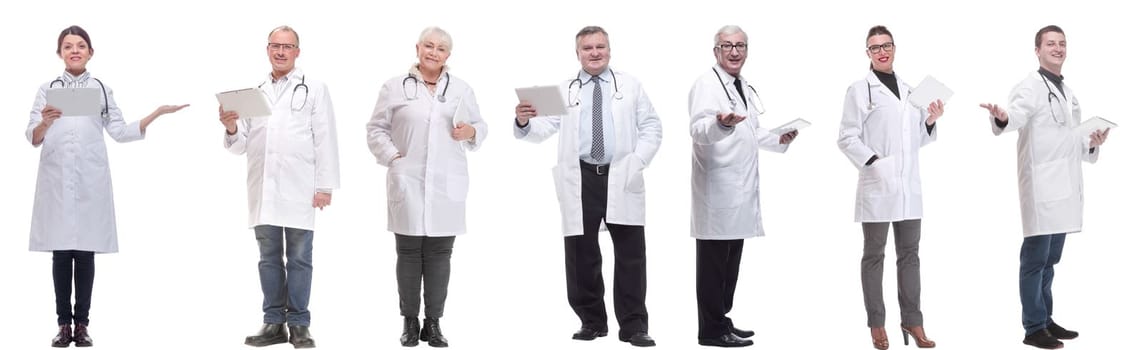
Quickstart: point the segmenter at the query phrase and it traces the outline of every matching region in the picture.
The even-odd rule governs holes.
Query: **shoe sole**
[[[265,342],[259,342],[253,341],[249,339],[246,340],[245,345],[257,347],[263,347],[273,345],[287,343],[289,339],[284,337],[280,339],[275,339]]]
[[[1051,350],[1052,349],[1060,349],[1064,347],[1062,343],[1054,347],[1048,347],[1042,346],[1028,342],[1022,342],[1026,345],[1032,346],[1038,348]]]
[[[595,334],[597,335],[591,337],[581,336],[574,334],[573,335],[572,339],[577,340],[590,341],[599,338],[607,336],[607,332],[602,332],[600,333]]]
[[[634,346],[641,347],[652,347],[656,346],[656,343],[652,341],[653,342],[647,343],[639,343],[633,342],[629,339],[620,339],[620,341],[628,343]]]
[[[699,340],[698,343],[703,346],[731,347],[743,347],[752,346],[754,342],[746,342],[739,344],[730,344],[722,343],[716,340]]]

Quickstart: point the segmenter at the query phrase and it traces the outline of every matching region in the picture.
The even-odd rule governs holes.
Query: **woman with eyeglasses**
[[[188,105],[164,105],[140,120],[128,124],[116,103],[111,88],[93,76],[85,67],[95,52],[88,32],[78,26],[69,26],[58,35],[56,55],[65,62],[65,70],[59,77],[41,85],[34,101],[26,131],[26,138],[32,145],[41,149],[29,244],[30,251],[52,252],[58,332],[50,344],[54,347],[68,347],[73,342],[80,347],[92,346],[92,340],[87,330],[94,276],[94,256],[98,253],[116,253],[118,249],[112,186],[104,132],[120,143],[142,140],[145,136],[147,127],[160,116],[181,110]],[[81,102],[82,94],[98,96],[98,106]],[[75,296],[74,306],[72,302],[73,281]]]
[[[415,46],[418,60],[406,73],[389,79],[381,88],[371,120],[367,124],[367,142],[378,163],[387,167],[388,230],[394,233],[397,257],[396,270],[401,314],[404,318],[404,329],[400,341],[403,346],[416,346],[419,339],[434,347],[447,347],[448,343],[441,330],[439,320],[443,315],[449,280],[451,255],[455,237],[466,232],[466,201],[468,186],[467,152],[477,150],[487,136],[487,125],[482,119],[472,87],[450,72],[446,63],[453,47],[452,37],[439,27],[430,27],[423,30]],[[423,328],[419,321],[422,282],[424,287],[424,319]]]
[[[856,197],[855,220],[861,223],[864,236],[864,248],[861,263],[861,277],[868,325],[875,348],[884,350],[890,346],[885,328],[886,317],[882,289],[884,253],[889,227],[893,227],[897,261],[898,299],[901,313],[901,329],[906,346],[911,336],[919,348],[931,348],[937,345],[925,335],[920,307],[920,276],[918,250],[920,238],[922,209],[919,157],[919,148],[936,139],[936,122],[944,113],[943,101],[934,101],[925,108],[917,108],[907,101],[912,88],[898,77],[893,68],[896,49],[892,34],[883,26],[874,26],[867,32],[866,53],[870,60],[870,71],[864,78],[850,85],[846,94],[837,145],[859,172]]]

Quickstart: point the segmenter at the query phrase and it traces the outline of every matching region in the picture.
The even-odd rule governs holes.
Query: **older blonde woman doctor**
[[[487,127],[480,115],[474,92],[469,85],[450,73],[446,63],[453,47],[451,36],[439,27],[429,27],[422,32],[416,46],[417,62],[407,73],[391,78],[382,86],[371,120],[367,123],[368,144],[378,163],[388,167],[387,181],[388,197],[388,230],[395,233],[397,256],[396,270],[401,313],[405,318],[404,331],[400,339],[403,346],[416,346],[419,339],[435,347],[448,346],[447,339],[441,334],[439,319],[443,314],[450,271],[450,259],[455,236],[466,232],[465,217],[468,176],[466,151],[475,151],[487,136]],[[423,328],[418,322],[422,279],[425,287],[425,316]]]

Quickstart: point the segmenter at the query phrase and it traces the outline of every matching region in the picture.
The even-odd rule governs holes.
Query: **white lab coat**
[[[247,176],[249,219],[249,226],[270,225],[309,230],[314,230],[315,212],[313,201],[316,192],[320,190],[331,192],[339,187],[339,161],[334,113],[329,93],[325,84],[311,77],[305,77],[305,87],[298,87],[304,75],[298,68],[288,74],[287,86],[280,95],[275,93],[272,78],[269,74],[259,88],[270,102],[272,113],[271,117],[241,118],[236,135],[226,135],[223,145],[233,154],[246,154],[248,167]]]
[[[742,239],[764,235],[761,222],[759,190],[758,148],[783,154],[789,146],[780,144],[780,137],[760,125],[760,117],[764,112],[763,106],[746,80],[742,79],[743,92],[749,101],[744,102],[733,84],[734,78],[717,65],[713,70],[708,70],[698,78],[691,88],[689,97],[690,133],[693,141],[692,172],[691,236],[697,239],[718,240]],[[718,123],[716,114],[730,112],[748,117],[733,128],[725,128]],[[728,95],[737,102],[732,110]]]
[[[614,124],[615,144],[608,177],[607,205],[604,223],[638,226],[645,225],[645,193],[643,172],[656,153],[660,144],[662,132],[660,120],[642,86],[636,78],[616,70],[614,81],[622,97],[616,101],[614,92],[604,92],[604,98],[612,98],[611,109]],[[572,106],[564,116],[542,116],[531,119],[527,133],[513,124],[515,138],[538,143],[559,132],[559,141],[557,149],[557,164],[552,170],[561,211],[563,236],[584,235],[579,150],[580,106]],[[565,80],[560,87],[562,96],[568,99],[569,88],[574,80]],[[601,223],[600,231],[606,230],[605,225]],[[566,117],[568,122],[560,122]]]
[[[445,94],[446,101],[442,103],[428,90],[415,66],[410,72],[416,79],[408,79],[409,73],[389,79],[381,88],[371,120],[367,124],[367,142],[378,163],[387,167],[388,230],[402,235],[439,237],[460,235],[466,232],[466,200],[469,182],[466,151],[475,151],[487,136],[487,124],[482,120],[473,90],[469,85],[452,74],[442,75],[437,84],[436,94]],[[467,122],[477,131],[474,139],[463,141],[452,140],[454,116],[457,112],[467,116]],[[401,158],[393,160],[399,154]]]
[[[897,74],[899,99],[870,71],[865,78],[852,84],[847,90],[839,133],[838,146],[859,172],[856,195],[855,222],[894,222],[904,220],[920,219],[922,215],[922,203],[919,158],[919,148],[935,140],[937,135],[935,123],[931,135],[927,130],[925,122],[929,115],[927,108],[917,108],[907,101],[912,88]],[[880,158],[869,166],[864,165],[874,154]]]
[[[1079,232],[1082,228],[1083,185],[1081,161],[1093,163],[1098,159],[1099,150],[1089,154],[1089,135],[1074,135],[1073,128],[1080,124],[1081,110],[1079,102],[1073,91],[1064,84],[1063,94],[1049,81],[1043,80],[1039,72],[1034,72],[1012,89],[1009,97],[1008,114],[1008,124],[1002,129],[995,125],[995,120],[990,120],[994,134],[998,135],[1004,132],[1019,131],[1017,146],[1017,168],[1024,237],[1050,234]],[[1048,102],[1050,90],[1062,103]],[[1052,108],[1057,118],[1052,118]]]
[[[75,250],[103,253],[118,253],[116,219],[114,209],[112,183],[106,147],[103,134],[104,130],[117,142],[129,142],[143,139],[145,135],[139,130],[139,122],[126,123],[115,101],[112,89],[106,85],[106,106],[109,112],[106,118],[100,115],[58,118],[47,130],[42,143],[32,215],[29,249],[33,251]],[[32,142],[34,128],[42,121],[41,110],[46,106],[46,92],[50,87],[50,82],[40,86],[33,105],[26,131],[27,141]],[[68,88],[99,88],[100,84],[86,72],[77,77],[65,73],[60,78]],[[58,81],[55,88],[61,88]]]

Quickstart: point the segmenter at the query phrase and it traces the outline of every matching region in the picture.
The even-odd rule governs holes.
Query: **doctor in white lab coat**
[[[732,307],[745,238],[762,236],[759,190],[758,148],[783,154],[798,133],[794,130],[778,136],[759,124],[764,109],[755,91],[740,74],[748,54],[748,37],[739,26],[728,25],[719,29],[714,38],[713,52],[718,64],[701,74],[691,88],[689,98],[690,132],[693,143],[692,170],[691,236],[696,239],[698,326],[698,341],[700,345],[728,347],[750,346],[754,341],[747,339],[755,332],[736,328],[726,315]]]
[[[487,125],[481,117],[473,90],[468,84],[449,72],[446,64],[453,46],[451,35],[436,26],[423,30],[415,46],[418,61],[407,73],[389,79],[382,87],[371,119],[366,126],[369,148],[379,164],[387,166],[388,228],[396,236],[397,278],[401,313],[405,319],[401,342],[405,346],[416,346],[421,333],[425,335],[430,345],[436,347],[447,346],[447,340],[441,333],[439,319],[443,314],[450,274],[450,260],[455,237],[466,232],[466,200],[469,181],[466,152],[476,150],[487,136]],[[425,306],[424,333],[418,322],[422,282],[424,284]]]
[[[79,26],[71,26],[60,32],[56,52],[65,64],[65,72],[57,78],[40,86],[33,104],[25,136],[34,147],[41,147],[29,242],[30,251],[53,252],[53,275],[59,331],[52,346],[67,346],[74,341],[79,346],[90,346],[92,342],[86,331],[94,276],[94,253],[118,253],[116,221],[111,177],[104,137],[104,131],[119,143],[143,140],[148,125],[161,115],[178,111],[187,106],[161,106],[142,120],[127,123],[115,101],[112,89],[93,77],[85,67],[95,52],[88,33]],[[70,113],[66,118],[60,109],[47,104],[47,92],[52,89],[81,88],[98,89],[101,99],[100,113],[96,115],[77,116]],[[74,275],[76,301],[73,309],[71,296]]]
[[[1051,349],[1064,346],[1058,339],[1073,339],[1079,334],[1059,326],[1052,318],[1052,297],[1051,288],[1054,275],[1054,265],[1060,261],[1066,235],[1082,231],[1083,195],[1082,162],[1094,163],[1098,159],[1100,146],[1106,139],[1109,130],[1096,131],[1090,135],[1075,135],[1073,129],[1081,122],[1081,109],[1077,96],[1062,80],[1061,69],[1067,53],[1067,42],[1062,29],[1055,25],[1042,28],[1035,36],[1035,50],[1041,69],[1030,74],[1012,89],[1007,110],[993,104],[981,104],[990,112],[993,134],[1018,131],[1017,154],[1020,202],[1024,237],[1020,254],[1020,279],[1019,286],[1022,305],[1022,319],[1025,330],[1024,344]]]
[[[875,26],[867,33],[866,52],[871,62],[870,71],[865,77],[849,86],[845,99],[838,141],[839,148],[859,172],[855,208],[855,221],[862,223],[864,246],[861,264],[861,277],[868,324],[875,348],[884,349],[888,347],[888,339],[884,327],[886,315],[882,292],[884,250],[890,225],[894,228],[897,262],[898,290],[902,331],[913,338],[919,347],[932,347],[936,344],[925,336],[920,303],[919,240],[922,212],[919,149],[936,139],[936,122],[943,114],[943,102],[939,100],[933,102],[925,109],[915,107],[907,101],[912,88],[894,73],[893,66],[896,50],[891,33],[884,26]]]
[[[615,255],[615,312],[620,326],[619,339],[637,346],[654,346],[654,341],[647,333],[646,291],[645,218],[645,199],[643,173],[659,147],[662,134],[660,120],[637,78],[609,68],[610,46],[607,33],[601,27],[587,26],[576,35],[576,51],[582,67],[573,80],[561,82],[561,93],[568,98],[569,114],[562,116],[538,116],[534,107],[525,100],[516,106],[515,138],[538,143],[559,132],[557,165],[552,170],[562,217],[562,232],[565,237],[565,264],[569,304],[581,320],[581,327],[572,339],[591,340],[607,334],[606,312],[603,297],[602,260],[597,236],[604,226],[611,232]]]
[[[258,87],[270,102],[272,115],[268,117],[243,118],[234,111],[224,111],[219,106],[220,120],[226,129],[224,145],[232,154],[246,154],[248,169],[247,173],[249,224],[254,230],[260,249],[259,273],[263,295],[264,325],[257,335],[247,337],[246,345],[261,346],[289,342],[296,347],[311,347],[315,345],[309,333],[310,315],[308,308],[312,271],[312,245],[316,208],[323,208],[331,203],[332,191],[339,187],[339,162],[334,114],[328,89],[322,82],[307,76],[294,66],[300,52],[299,37],[288,25],[271,30],[266,50],[273,70]],[[281,261],[284,253],[288,263]],[[288,322],[288,337],[285,329]]]

